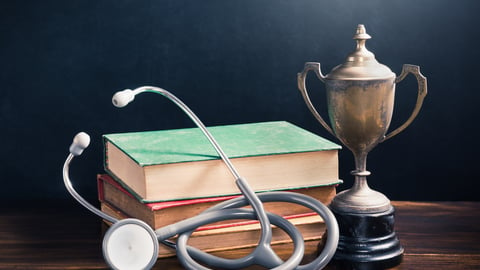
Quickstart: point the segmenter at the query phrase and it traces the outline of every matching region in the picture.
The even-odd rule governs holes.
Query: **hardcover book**
[[[231,174],[207,139],[198,128],[111,134],[104,135],[104,166],[106,171],[116,179],[142,202],[150,202],[223,196],[240,194]],[[269,122],[208,127],[208,129],[231,160],[237,170],[249,183],[256,192],[260,191],[283,190],[329,185],[341,183],[338,177],[338,151],[341,147],[334,143],[292,124],[283,121]]]
[[[139,201],[113,178],[106,174],[101,174],[97,176],[99,202],[109,205],[119,210],[128,216],[142,220],[155,229],[180,221],[199,214],[208,208],[228,199],[234,198],[237,196],[224,196],[161,202],[147,203],[143,203]],[[281,216],[293,216],[304,215],[313,211],[306,207],[297,204],[281,202],[268,202],[263,204],[266,211],[274,213]],[[335,185],[297,189],[293,189],[288,191],[304,194],[310,196],[327,205],[331,202],[336,193]],[[219,222],[222,223],[228,223],[233,221]]]

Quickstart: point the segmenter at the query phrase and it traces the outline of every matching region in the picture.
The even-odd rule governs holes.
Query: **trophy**
[[[367,176],[371,174],[366,169],[367,154],[378,144],[394,136],[404,130],[417,116],[427,92],[427,82],[425,77],[421,74],[418,66],[405,64],[401,73],[398,77],[387,67],[376,60],[374,54],[365,47],[366,40],[372,38],[366,32],[364,25],[358,25],[354,38],[356,42],[356,49],[348,55],[345,63],[337,66],[327,75],[322,74],[319,63],[307,62],[302,72],[298,74],[298,87],[309,109],[322,126],[345,145],[353,153],[355,161],[355,169],[350,173],[356,178],[353,187],[337,194],[331,203],[330,208],[337,219],[340,229],[340,242],[333,260],[345,265],[349,265],[357,269],[372,269],[393,267],[401,262],[403,255],[403,249],[394,231],[394,209],[386,196],[370,188],[367,183]],[[391,132],[387,134],[392,116],[394,104],[395,84],[403,80],[410,73],[416,77],[418,84],[418,93],[415,107],[406,122]],[[316,75],[325,85],[328,111],[331,128],[324,120],[312,104],[305,86],[305,79],[309,71],[313,71]]]

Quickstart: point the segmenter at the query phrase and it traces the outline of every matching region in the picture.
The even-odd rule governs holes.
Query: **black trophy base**
[[[334,265],[339,265],[343,269],[357,269],[361,270],[382,269],[390,268],[400,264],[403,258],[403,249],[394,231],[394,208],[392,207],[384,212],[372,214],[360,214],[337,212],[333,208],[332,210],[339,224],[340,234],[339,244],[333,259]]]

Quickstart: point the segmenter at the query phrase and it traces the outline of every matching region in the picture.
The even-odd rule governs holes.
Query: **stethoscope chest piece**
[[[158,257],[159,244],[155,233],[151,227],[141,220],[135,219],[123,219],[113,224],[107,231],[103,240],[103,255],[108,264],[114,269],[149,269],[153,267]]]

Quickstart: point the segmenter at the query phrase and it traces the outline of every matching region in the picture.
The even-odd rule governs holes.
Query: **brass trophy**
[[[356,177],[353,187],[338,194],[333,200],[330,206],[336,217],[340,227],[340,241],[334,260],[346,265],[350,265],[357,269],[372,269],[393,267],[401,262],[403,254],[403,249],[394,231],[394,209],[386,196],[369,188],[366,177],[371,174],[366,169],[367,154],[378,144],[394,136],[404,130],[417,116],[427,92],[427,82],[425,77],[421,74],[418,66],[405,64],[401,73],[398,77],[387,67],[376,60],[374,54],[365,47],[366,40],[371,38],[366,32],[364,25],[358,25],[354,38],[357,43],[356,49],[347,57],[346,62],[336,67],[326,77],[322,74],[319,63],[307,62],[302,72],[298,74],[298,87],[305,101],[307,106],[322,126],[352,151],[355,159],[355,170],[350,173]],[[395,84],[403,80],[411,72],[418,80],[418,94],[415,108],[405,123],[386,135],[391,120],[394,104]],[[332,128],[326,123],[312,104],[305,86],[305,79],[309,71],[313,71],[320,80],[325,83],[328,111]]]

